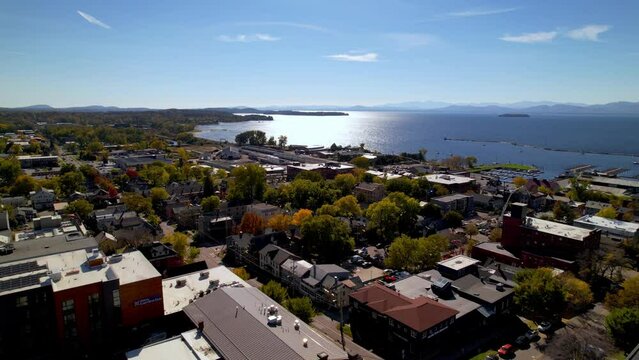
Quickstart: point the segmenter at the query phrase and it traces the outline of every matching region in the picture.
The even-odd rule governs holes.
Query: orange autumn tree
[[[304,220],[312,216],[313,214],[312,210],[306,209],[300,209],[300,210],[296,212],[293,216],[292,223],[293,225],[300,226]]]
[[[254,235],[258,235],[263,234],[265,225],[266,224],[264,219],[258,215],[252,212],[248,212],[243,215],[240,225],[240,230],[245,233],[249,233]]]
[[[267,227],[268,227],[275,231],[284,231],[288,230],[290,225],[292,221],[292,217],[288,215],[284,214],[277,214],[269,219],[267,223]]]

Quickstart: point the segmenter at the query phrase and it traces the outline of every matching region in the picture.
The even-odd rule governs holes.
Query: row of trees
[[[605,300],[606,306],[611,310],[605,321],[606,327],[618,346],[629,352],[639,341],[639,276],[635,276],[624,281],[622,285],[622,289],[616,293],[607,295]]]
[[[282,285],[275,281],[271,280],[259,289],[278,303],[283,305],[292,313],[305,323],[310,323],[316,314],[316,312],[309,297],[290,297],[288,291]]]
[[[441,260],[441,253],[449,249],[449,242],[446,237],[439,235],[432,235],[428,237],[412,238],[406,235],[401,235],[394,240],[390,246],[385,261],[385,265],[390,268],[406,270],[412,272],[416,272],[426,268],[433,268],[435,264]]]

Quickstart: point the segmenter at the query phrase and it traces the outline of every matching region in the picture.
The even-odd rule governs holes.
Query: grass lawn
[[[495,350],[488,350],[473,357],[468,360],[485,360],[486,356],[493,354],[495,354],[498,352]]]
[[[490,170],[495,169],[502,169],[518,171],[522,171],[535,170],[535,167],[521,164],[512,164],[501,164],[481,165],[476,167],[468,170],[471,172],[477,172]]]
[[[349,337],[352,338],[352,332],[349,324],[344,324],[343,329],[344,335]],[[336,324],[336,328],[339,332],[340,327],[340,323]]]

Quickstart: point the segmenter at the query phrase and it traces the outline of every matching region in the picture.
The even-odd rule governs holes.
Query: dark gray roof
[[[503,291],[497,290],[497,283],[489,279],[481,280],[477,277],[471,274],[467,275],[454,281],[453,284],[457,291],[465,295],[474,299],[480,300],[485,303],[493,304],[513,293],[513,288],[512,288],[505,284]]]
[[[16,249],[10,254],[4,255],[0,255],[0,264],[33,258],[84,249],[90,249],[97,248],[98,244],[95,238],[79,235],[79,237],[66,234],[52,237],[48,237],[29,240],[24,240],[12,243]]]
[[[331,341],[324,338],[304,323],[300,321],[300,330],[295,330],[293,324],[296,317],[256,288],[227,288],[221,288],[185,307],[184,311],[194,324],[203,323],[203,333],[206,338],[224,359],[243,360],[279,359],[283,360],[312,359],[318,359],[317,354],[324,352],[329,355],[329,359],[347,359],[347,354]],[[267,325],[266,306],[277,305],[279,309],[278,315],[282,316],[282,325],[271,327]],[[303,346],[303,338],[308,338],[308,347]]]
[[[279,266],[288,259],[296,256],[292,253],[276,245],[272,244],[269,244],[259,251],[259,253],[270,257],[277,266]]]
[[[319,281],[323,280],[325,276],[330,275],[334,276],[340,274],[350,274],[349,271],[337,265],[333,264],[319,264],[314,266],[311,270],[311,276]],[[341,280],[345,280],[340,278],[344,276],[337,276]]]

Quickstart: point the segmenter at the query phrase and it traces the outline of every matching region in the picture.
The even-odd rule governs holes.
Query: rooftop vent
[[[504,284],[502,283],[497,283],[496,286],[496,290],[501,291],[503,292],[504,290]]]
[[[201,272],[200,273],[200,279],[207,279],[209,276],[209,272],[207,271],[203,271]]]
[[[176,287],[182,287],[186,285],[186,279],[180,279],[176,280]]]
[[[303,344],[304,347],[308,347],[308,340],[307,338],[303,338],[302,340]]]
[[[116,263],[121,261],[123,257],[123,255],[121,254],[113,254],[109,259],[109,263]]]
[[[57,282],[61,280],[62,279],[62,275],[61,271],[57,270],[53,270],[55,271],[50,271],[49,274],[50,277],[53,282]]]

